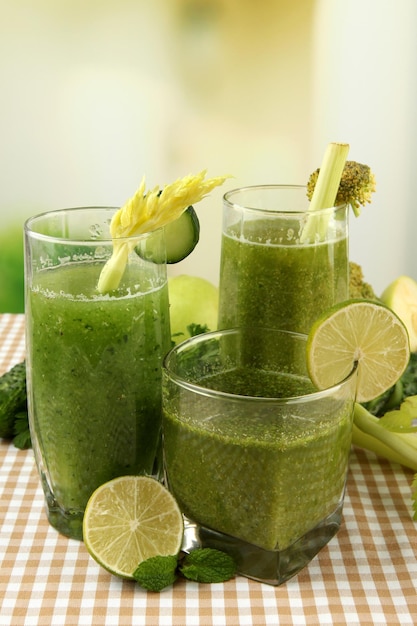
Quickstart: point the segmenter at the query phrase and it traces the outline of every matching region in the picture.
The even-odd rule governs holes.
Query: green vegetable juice
[[[164,451],[167,474],[170,488],[187,517],[202,526],[239,539],[269,551],[283,551],[314,528],[340,506],[343,496],[351,438],[351,426],[353,399],[323,398],[318,404],[290,405],[278,410],[274,403],[257,411],[256,402],[233,401],[222,411],[221,399],[184,392],[178,397],[168,390],[164,408]],[[284,397],[312,393],[311,383],[304,377],[240,367],[199,380],[198,385],[231,393],[270,397]]]
[[[317,243],[300,243],[300,225],[298,221],[292,223],[285,220],[284,227],[269,219],[254,219],[245,223],[243,234],[240,225],[229,228],[223,233],[220,278],[220,295],[219,328],[228,328],[236,326],[261,326],[307,333],[313,323],[322,312],[337,302],[345,300],[348,295],[348,246],[346,233],[336,234],[333,238]]]
[[[160,368],[162,356],[170,347],[167,286],[165,282],[154,287],[151,269],[148,276],[144,267],[137,269],[137,277],[129,273],[129,285],[122,283],[118,290],[106,295],[97,294],[96,287],[102,264],[93,262],[74,264],[41,271],[36,274],[28,298],[27,309],[33,426],[42,480],[47,499],[51,523],[67,534],[80,538],[81,528],[79,519],[93,490],[109,479],[122,474],[152,474],[160,438],[161,419]],[[72,515],[75,519],[74,528],[70,528]],[[58,512],[54,520],[54,506]]]

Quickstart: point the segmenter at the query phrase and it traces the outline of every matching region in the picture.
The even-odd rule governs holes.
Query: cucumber
[[[199,241],[200,229],[199,221],[196,213],[193,207],[189,206],[178,219],[170,223],[165,226],[165,238],[167,257],[167,263],[172,264],[179,262],[188,256],[194,249]]]
[[[16,414],[26,410],[27,405],[26,382],[26,366],[25,362],[21,362],[0,377],[0,438],[12,438],[15,434],[14,426]]]
[[[189,206],[181,215],[178,219],[169,223],[164,227],[165,235],[166,262],[169,264],[174,264],[186,258],[194,249],[199,241],[200,227],[198,217],[193,206]],[[145,248],[137,246],[135,250],[138,255],[146,260],[150,260],[156,263],[161,263],[165,262],[165,255],[159,250],[152,249],[149,244]]]

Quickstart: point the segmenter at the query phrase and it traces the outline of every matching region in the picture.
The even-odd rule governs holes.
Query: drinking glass
[[[119,475],[160,473],[157,462],[161,439],[161,361],[170,346],[170,335],[164,235],[163,229],[138,237],[123,240],[131,250],[119,287],[108,293],[98,293],[97,283],[102,268],[111,255],[113,246],[109,230],[110,220],[117,209],[93,207],[59,210],[32,217],[25,224],[25,268],[27,367],[29,421],[34,452],[45,496],[48,519],[55,528],[69,537],[81,539],[83,512],[91,493],[101,484]]]
[[[351,439],[356,383],[356,365],[347,378],[329,389],[317,391],[309,379],[306,369],[306,335],[286,331],[250,327],[217,331],[191,338],[174,347],[163,360],[163,420],[164,462],[167,485],[177,500],[186,520],[184,551],[200,546],[215,548],[233,555],[241,575],[273,585],[281,584],[301,570],[335,534],[340,527]]]
[[[219,328],[255,325],[304,333],[308,333],[312,324],[324,310],[348,297],[349,270],[348,257],[348,210],[346,205],[309,212],[305,186],[262,185],[231,190],[225,194],[223,208],[223,224],[219,294]]]

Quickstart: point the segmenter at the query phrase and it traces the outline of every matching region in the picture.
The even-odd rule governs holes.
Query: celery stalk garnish
[[[100,293],[106,293],[117,288],[123,275],[129,255],[136,245],[135,237],[155,230],[178,218],[187,207],[198,202],[217,186],[222,185],[228,176],[217,177],[205,180],[206,169],[195,175],[189,175],[166,186],[161,191],[158,186],[146,192],[144,177],[134,196],[122,207],[113,216],[110,226],[110,232],[113,242],[113,250],[112,255],[103,268],[99,278],[97,288]]]
[[[327,216],[317,215],[313,214],[320,209],[330,208],[334,206],[343,171],[349,150],[349,144],[335,143],[329,143],[325,152],[309,207],[308,215],[308,219],[301,234],[300,241],[313,243],[324,238],[327,227]]]

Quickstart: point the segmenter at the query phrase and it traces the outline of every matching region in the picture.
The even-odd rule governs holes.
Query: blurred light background
[[[377,177],[377,192],[358,220],[351,216],[351,258],[363,266],[365,276],[378,292],[401,273],[417,277],[417,216],[414,199],[417,153],[417,3],[413,0],[141,0],[0,0],[0,224],[0,311],[23,311],[22,223],[28,216],[51,209],[85,205],[121,205],[132,195],[144,174],[149,186],[162,185],[178,177],[207,168],[209,177],[229,172],[235,177],[197,206],[201,227],[201,242],[189,258],[170,269],[170,273],[190,273],[218,282],[223,191],[236,186],[259,183],[304,183],[319,164],[328,141],[350,142],[349,158],[369,164]]]

